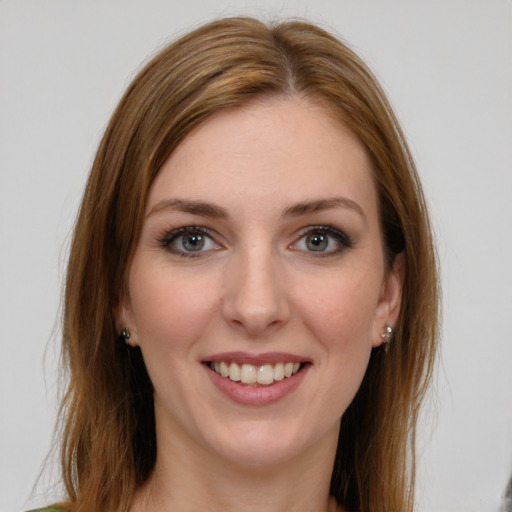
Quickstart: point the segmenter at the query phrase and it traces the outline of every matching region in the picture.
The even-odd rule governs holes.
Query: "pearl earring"
[[[394,332],[393,328],[387,323],[386,323],[383,334],[382,332],[381,334],[381,338],[385,348],[385,351],[387,351],[390,343],[392,339]]]
[[[122,332],[120,333],[119,337],[121,341],[132,347],[135,346],[127,340],[131,339],[130,338],[130,336],[131,336],[129,331],[128,328],[124,328]]]

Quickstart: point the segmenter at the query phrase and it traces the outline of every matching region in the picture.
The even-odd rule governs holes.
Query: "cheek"
[[[130,302],[133,318],[141,346],[153,345],[158,344],[162,349],[166,346],[176,347],[180,345],[185,345],[196,338],[210,317],[215,298],[211,295],[212,285],[208,286],[200,280],[181,277],[179,273],[173,272],[165,268],[159,271],[153,267],[150,272],[140,271],[138,266],[134,262],[130,279]]]
[[[320,368],[322,376],[324,393],[317,397],[321,402],[322,410],[332,410],[338,418],[342,416],[352,401],[360,386],[367,369],[372,349],[372,337],[377,298],[376,286],[362,274],[358,277],[354,272],[349,278],[338,276],[324,283],[323,290],[305,297],[297,305],[301,310],[303,324],[321,346],[323,355],[320,359]]]
[[[307,326],[324,345],[337,347],[344,346],[347,351],[351,348],[357,349],[361,344],[371,346],[372,330],[378,299],[378,288],[376,281],[363,273],[349,272],[340,275],[334,275],[324,280],[321,286],[311,287],[307,286],[303,289],[315,290],[314,293],[301,294],[297,296],[297,303],[302,313],[303,319]]]

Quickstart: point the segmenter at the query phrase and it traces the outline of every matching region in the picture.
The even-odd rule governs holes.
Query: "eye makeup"
[[[218,250],[222,248],[215,240],[211,231],[203,226],[181,226],[181,227],[166,231],[163,236],[159,237],[159,245],[164,249],[172,254],[186,258],[192,258],[202,256],[207,252]]]
[[[158,244],[161,248],[174,255],[185,258],[191,258],[200,257],[224,247],[217,241],[219,236],[212,230],[203,226],[191,225],[186,225],[165,230],[158,238]],[[354,243],[351,237],[341,230],[329,225],[314,225],[301,228],[295,237],[295,241],[288,245],[287,248],[311,257],[327,257],[336,255],[352,247]]]
[[[293,243],[289,246],[291,249],[301,251],[312,257],[326,257],[338,254],[347,249],[353,247],[353,241],[351,237],[339,229],[329,225],[316,225],[314,226],[309,226],[300,230],[300,237]]]

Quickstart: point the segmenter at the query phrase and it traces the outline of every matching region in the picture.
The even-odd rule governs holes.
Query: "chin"
[[[276,426],[275,422],[265,425],[265,420],[255,420],[235,427],[224,433],[225,435],[216,439],[213,445],[217,454],[228,462],[246,470],[266,470],[286,464],[297,460],[313,449],[327,440],[332,451],[332,444],[337,442],[339,423],[325,433],[309,433],[303,429],[296,428],[288,422],[287,426]]]

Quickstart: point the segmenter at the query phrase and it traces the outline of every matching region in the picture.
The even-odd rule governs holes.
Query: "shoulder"
[[[56,506],[51,506],[51,507],[36,509],[29,511],[26,512],[62,512],[62,510],[60,507]]]

